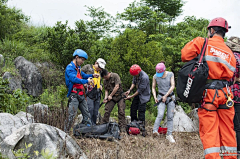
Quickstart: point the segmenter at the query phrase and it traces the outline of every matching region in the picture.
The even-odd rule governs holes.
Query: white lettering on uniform
[[[193,80],[192,78],[188,77],[188,78],[185,90],[183,94],[186,98],[188,98],[189,92],[190,91]]]
[[[212,55],[218,56],[225,60],[229,58],[229,54],[226,54],[220,51],[213,48],[212,49],[211,47],[210,52],[214,54]]]

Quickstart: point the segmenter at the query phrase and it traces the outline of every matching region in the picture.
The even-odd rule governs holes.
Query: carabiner
[[[234,103],[231,97],[232,97],[232,94],[227,94],[228,99],[226,103],[226,106],[230,108],[235,105],[234,104]]]

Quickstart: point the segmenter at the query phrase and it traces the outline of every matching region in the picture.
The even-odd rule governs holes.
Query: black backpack
[[[205,86],[208,76],[209,69],[207,63],[205,59],[205,51],[207,46],[208,40],[206,37],[200,54],[196,57],[190,61],[185,64],[180,70],[178,73],[177,86],[176,88],[178,97],[184,102],[189,103],[199,103],[202,99],[203,92],[205,88]]]
[[[88,96],[90,99],[95,100],[97,97],[98,93],[97,89],[97,85],[94,86],[96,87],[92,87],[94,88],[90,91],[87,91],[86,96]]]
[[[119,126],[118,125],[116,122],[109,122],[111,123],[107,123],[93,126],[89,127],[84,124],[78,124],[73,128],[73,132],[74,136],[83,137],[97,138],[102,139],[106,139],[110,141],[112,141],[114,139],[121,139]]]

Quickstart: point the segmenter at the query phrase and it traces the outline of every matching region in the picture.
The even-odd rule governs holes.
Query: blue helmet
[[[77,56],[85,58],[87,61],[88,57],[88,56],[86,52],[80,49],[76,49],[73,54],[73,57],[77,55]]]

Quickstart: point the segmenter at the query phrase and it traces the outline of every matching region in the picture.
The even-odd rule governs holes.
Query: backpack
[[[89,89],[91,86],[92,85],[88,85],[88,90],[86,94],[86,97],[87,95],[90,99],[95,100],[96,99],[98,94],[97,85],[96,85],[90,89]]]
[[[190,61],[185,64],[180,70],[178,73],[177,86],[176,88],[178,97],[184,102],[189,103],[200,103],[205,87],[205,86],[208,76],[209,69],[207,63],[205,59],[205,51],[207,46],[208,40],[206,37],[200,54],[196,57]]]
[[[142,132],[142,136],[144,136],[144,138],[147,134],[144,124],[134,120],[135,121],[130,122],[132,123],[127,124],[126,129],[128,135],[135,135],[140,134],[140,130]]]
[[[121,139],[119,126],[118,125],[116,122],[111,122],[109,123],[102,124],[98,125],[95,125],[90,127],[85,125],[86,124],[78,124],[73,128],[73,132],[74,136],[85,137],[93,138],[106,139],[109,141],[113,141],[115,139]]]

